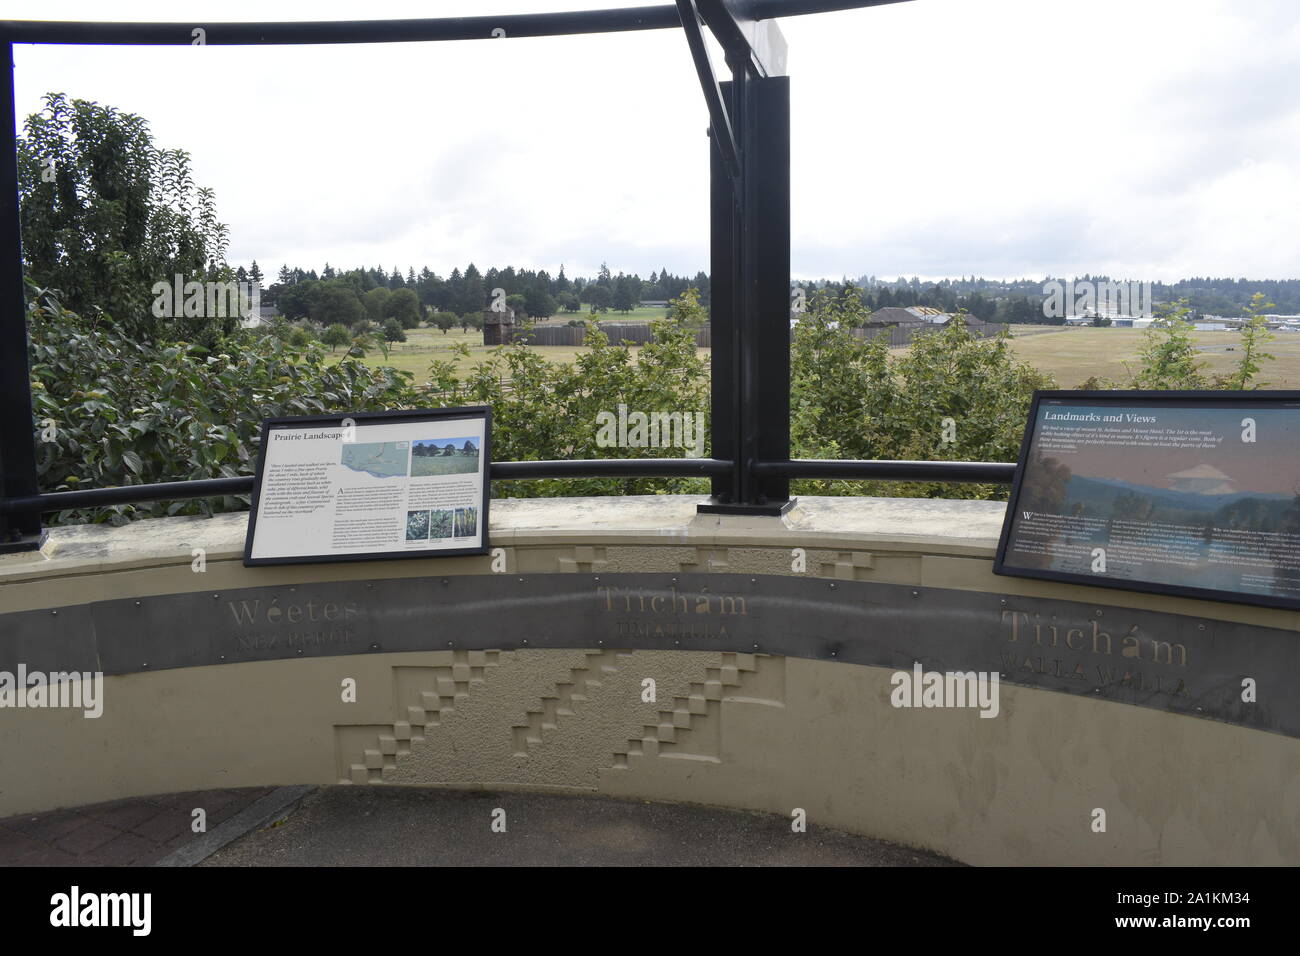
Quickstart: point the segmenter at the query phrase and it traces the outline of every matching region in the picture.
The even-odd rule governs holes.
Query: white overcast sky
[[[1300,0],[915,0],[893,6],[784,19],[793,97],[793,271],[796,278],[880,275],[1012,277],[1096,273],[1151,281],[1199,275],[1295,278],[1300,270]],[[616,271],[693,273],[708,266],[706,111],[684,38],[677,30],[561,38],[321,47],[16,47],[19,118],[39,110],[42,94],[56,90],[139,114],[149,121],[158,145],[191,152],[197,184],[214,187],[221,219],[230,225],[232,265],[257,260],[269,277],[285,262],[305,268],[427,265],[443,275],[470,262],[592,275],[603,259]],[[7,0],[0,16],[13,19],[154,20],[206,25],[226,21],[432,17],[645,5],[656,0],[314,0]]]

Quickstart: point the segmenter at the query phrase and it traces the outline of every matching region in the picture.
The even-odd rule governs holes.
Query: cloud
[[[1300,13],[1292,0],[1187,0],[1176,5],[1097,0],[1086,10],[1038,0],[928,1],[784,20],[792,75],[794,271],[798,275],[1032,275],[1098,272],[1160,280],[1194,274],[1294,277],[1297,246],[1291,226],[1300,211]],[[191,151],[197,183],[215,187],[220,215],[231,225],[231,261],[278,266],[427,265],[444,274],[468,262],[591,271],[601,263],[646,274],[665,265],[683,273],[708,268],[707,115],[684,41],[676,30],[619,35],[340,47],[178,48],[17,47],[19,114],[34,112],[44,91],[61,90],[139,113],[150,121],[159,144]],[[554,0],[373,0],[366,17],[458,16],[554,9]],[[211,13],[200,0],[121,0],[113,17],[181,21]],[[14,18],[81,19],[104,16],[92,0],[16,0]],[[282,0],[231,0],[220,9],[227,20],[306,18],[302,6]],[[309,18],[355,18],[355,4],[328,0],[310,8]],[[592,6],[632,6],[647,0],[598,0]]]

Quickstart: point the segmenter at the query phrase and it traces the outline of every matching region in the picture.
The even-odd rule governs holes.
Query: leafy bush
[[[299,348],[307,345],[316,340],[313,329],[308,326],[300,324],[294,327],[289,337],[289,344]]]
[[[572,365],[550,362],[520,340],[492,349],[488,360],[475,366],[465,380],[457,379],[455,362],[440,359],[432,363],[426,404],[434,407],[485,404],[493,406],[493,459],[508,461],[656,457],[681,457],[681,448],[604,448],[597,445],[597,416],[601,411],[617,414],[620,403],[637,412],[708,412],[710,405],[707,366],[697,353],[693,333],[671,320],[652,322],[655,337],[634,360],[629,347],[611,344],[594,322],[588,325],[586,340],[589,350]],[[708,493],[708,480],[672,478],[603,479],[587,478],[496,482],[495,492],[502,497],[537,497],[624,494]],[[464,357],[470,352],[463,342],[455,348]]]
[[[65,310],[50,293],[34,294],[28,313],[38,475],[43,492],[246,475],[253,474],[263,418],[413,407],[419,403],[408,373],[366,367],[356,349],[335,362],[321,345],[294,346],[256,330],[235,332],[219,354],[185,342],[156,347],[140,345],[114,328]],[[247,495],[211,500],[148,503],[60,513],[53,523],[122,522],[140,517],[210,513],[248,508]]]
[[[870,314],[854,288],[837,296],[824,291],[815,293],[794,332],[791,363],[792,389],[791,432],[793,458],[1016,461],[1033,390],[1054,387],[1053,379],[1014,359],[1006,332],[994,338],[979,338],[960,320],[918,335],[907,352],[896,358],[890,355],[887,338],[858,334]],[[1003,486],[909,482],[815,480],[794,482],[794,493],[907,497],[997,498],[1007,495]]]

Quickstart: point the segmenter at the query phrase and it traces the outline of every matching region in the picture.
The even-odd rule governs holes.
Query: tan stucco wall
[[[1300,864],[1300,739],[1127,704],[1003,684],[1000,717],[982,720],[974,710],[895,709],[889,705],[890,669],[756,654],[595,649],[577,650],[440,651],[241,663],[108,677],[104,716],[95,721],[61,710],[0,710],[0,815],[158,792],[265,784],[371,782],[563,789],[751,808],[786,814],[803,807],[811,822],[917,845],[980,864]],[[557,573],[687,570],[720,574],[790,574],[790,548],[806,548],[810,576],[1045,596],[1117,607],[1139,607],[1300,630],[1293,612],[995,577],[989,570],[1002,507],[991,503],[807,499],[791,517],[762,521],[694,517],[694,499],[668,498],[493,503],[492,544],[506,548],[510,572]],[[59,607],[101,599],[327,580],[486,573],[489,558],[245,569],[240,562],[244,516],[143,522],[123,529],[56,529],[46,555],[0,557],[0,612]],[[340,700],[344,677],[357,681],[356,703]],[[192,548],[206,549],[206,572],[191,571]],[[644,678],[656,681],[657,703],[642,701]],[[1106,833],[1091,831],[1095,808],[1106,810]]]

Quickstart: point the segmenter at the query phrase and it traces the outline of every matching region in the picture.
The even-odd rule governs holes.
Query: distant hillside
[[[1179,518],[1203,520],[1214,515],[1227,516],[1229,510],[1236,512],[1248,510],[1256,515],[1263,510],[1276,519],[1289,507],[1293,499],[1291,495],[1248,492],[1219,495],[1210,495],[1156,488],[1115,479],[1101,479],[1073,476],[1067,486],[1067,500],[1072,503],[1083,503],[1087,515],[1109,517],[1112,512],[1115,500],[1123,495],[1132,495],[1149,500],[1162,519],[1169,520]],[[1243,502],[1255,503],[1245,508],[1240,508]]]

